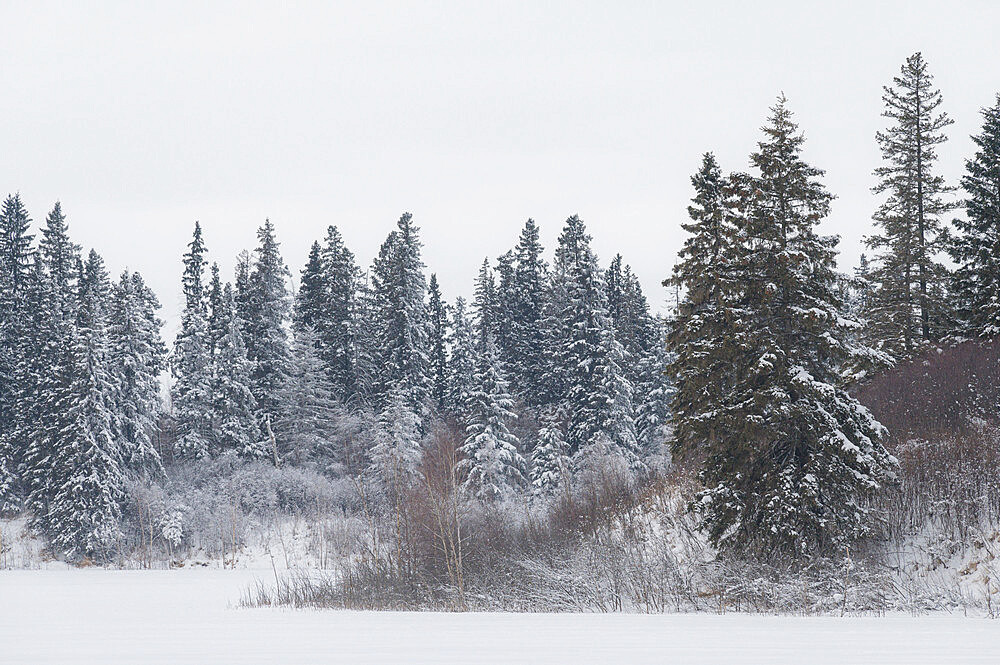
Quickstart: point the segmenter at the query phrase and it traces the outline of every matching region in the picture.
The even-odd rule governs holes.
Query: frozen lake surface
[[[1000,621],[952,616],[865,618],[772,617],[740,615],[628,615],[383,613],[271,609],[249,610],[235,608],[244,586],[257,577],[267,581],[271,571],[194,570],[162,571],[65,570],[0,571],[0,663],[170,664],[191,663],[233,664],[378,663],[544,663],[548,665],[597,663],[776,664],[1000,663]]]

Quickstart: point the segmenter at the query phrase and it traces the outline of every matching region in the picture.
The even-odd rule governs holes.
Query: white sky
[[[725,170],[745,169],[770,104],[784,90],[808,139],[806,157],[827,172],[827,186],[839,197],[825,229],[842,235],[842,266],[854,265],[876,201],[869,191],[879,156],[873,133],[882,126],[881,88],[916,49],[924,52],[954,120],[938,168],[955,184],[981,120],[977,112],[1000,92],[1000,2],[678,2],[315,3],[74,3],[0,2],[0,195],[19,190],[37,224],[59,198],[76,241],[98,248],[115,274],[125,267],[140,271],[161,297],[171,339],[180,308],[181,257],[196,218],[202,222],[211,257],[230,279],[235,254],[255,244],[255,228],[268,216],[276,223],[286,260],[297,277],[311,242],[336,223],[364,268],[403,210],[412,212],[422,230],[427,267],[438,274],[447,296],[468,295],[481,260],[511,248],[526,217],[535,217],[550,251],[566,217],[578,212],[588,224],[603,264],[618,250],[637,271],[654,306],[666,299],[659,281],[668,274],[681,240],[691,176],[705,150],[714,150]]]

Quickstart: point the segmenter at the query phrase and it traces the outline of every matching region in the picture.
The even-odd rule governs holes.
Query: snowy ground
[[[377,613],[234,608],[245,585],[256,577],[267,579],[271,571],[210,570],[115,571],[91,569],[71,570],[0,571],[0,663],[83,663],[87,664],[268,663],[394,663],[613,663],[786,663],[790,664],[995,663],[1000,652],[1000,622],[951,616],[867,618],[813,618],[734,615],[562,615]]]

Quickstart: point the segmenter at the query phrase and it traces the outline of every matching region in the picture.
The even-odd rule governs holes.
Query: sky
[[[883,127],[881,94],[908,55],[922,50],[954,122],[940,151],[939,172],[956,185],[981,122],[979,113],[1000,91],[1000,58],[997,48],[1000,2],[586,2],[169,2],[0,2],[0,195],[19,191],[37,225],[59,199],[76,242],[99,250],[115,275],[125,268],[140,271],[161,298],[168,339],[179,321],[181,259],[196,219],[201,221],[210,255],[230,279],[237,252],[254,247],[256,228],[268,217],[275,223],[289,269],[297,278],[310,246],[333,223],[365,267],[402,212],[411,212],[423,235],[425,261],[448,297],[469,296],[481,261],[513,246],[527,217],[536,219],[550,255],[565,218],[578,213],[586,222],[603,265],[618,251],[637,272],[654,308],[665,310],[668,295],[662,285],[682,244],[691,177],[706,150],[715,152],[724,171],[745,170],[771,105],[782,91],[806,136],[805,159],[826,171],[825,183],[838,198],[822,230],[841,235],[841,268],[855,266],[878,199],[870,192],[880,157],[874,133]]]

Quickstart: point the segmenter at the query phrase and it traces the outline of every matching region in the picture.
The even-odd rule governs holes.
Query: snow
[[[255,663],[435,663],[629,663],[706,663],[846,664],[995,663],[1000,623],[955,615],[825,618],[728,615],[419,614],[234,608],[245,585],[258,578],[267,581],[271,571],[192,569],[149,571],[114,571],[98,569],[0,571],[0,663],[162,664],[201,663],[251,665]]]

